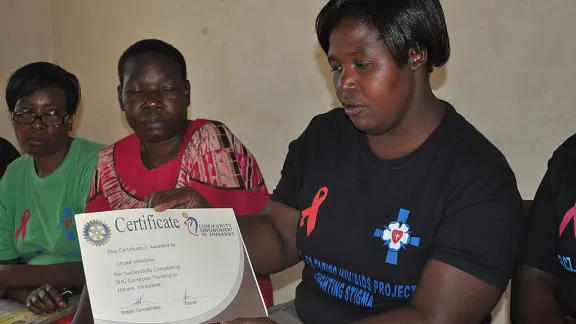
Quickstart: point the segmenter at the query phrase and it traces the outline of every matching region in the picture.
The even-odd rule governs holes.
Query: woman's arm
[[[478,324],[484,321],[498,302],[503,292],[479,279],[457,268],[435,260],[430,260],[425,267],[416,291],[412,297],[409,307],[402,308],[357,322],[358,324],[401,323],[420,324],[418,323],[437,324]]]
[[[564,186],[563,181],[567,178],[564,174],[564,170],[571,169],[574,158],[566,159],[573,154],[564,150],[562,145],[548,162],[548,168],[539,186],[529,211],[523,231],[523,237],[512,282],[510,311],[513,324],[535,324],[544,323],[548,324],[566,323],[554,291],[565,271],[561,267],[557,257],[556,242],[558,236],[557,211],[557,205],[556,200]]]
[[[13,299],[9,288],[5,287],[0,287],[0,299],[5,299],[5,298],[9,299]],[[22,260],[20,259],[14,259],[12,260],[0,261],[0,265],[15,265],[22,264]],[[20,293],[19,291],[18,296]]]
[[[66,263],[50,265],[28,265],[0,264],[0,287],[13,288],[36,288],[48,283],[57,287],[74,288],[79,289],[84,286],[85,282],[83,267],[81,262],[74,262],[70,263]]]
[[[10,299],[17,302],[25,305],[27,300],[30,295],[36,288],[10,288],[12,289],[7,289],[5,296],[6,299]]]
[[[300,212],[294,209],[277,202],[270,200],[267,204],[262,214],[248,215],[237,218],[243,239],[255,272],[258,275],[267,275],[277,273],[290,267],[300,262],[300,258],[297,252],[296,239],[296,234],[300,217]]]
[[[547,273],[527,265],[519,264],[515,272],[512,284],[511,305],[511,316],[515,324],[538,324],[542,323],[553,324],[562,324],[566,323],[562,314],[554,293],[554,288],[558,285],[559,279]]]
[[[0,291],[0,298],[10,299],[20,303],[25,304],[31,293],[37,288],[47,283],[51,283],[55,286],[78,290],[84,285],[84,276],[82,264],[78,262],[74,263],[60,264],[45,266],[35,266],[23,265],[20,259],[12,259],[14,260],[0,261],[0,287],[4,287]]]

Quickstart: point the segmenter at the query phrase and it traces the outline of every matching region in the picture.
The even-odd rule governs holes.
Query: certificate
[[[80,214],[75,216],[84,267],[95,323],[215,323],[236,318],[267,317],[267,312],[232,209],[174,209],[159,213],[151,209],[133,209],[98,213]]]

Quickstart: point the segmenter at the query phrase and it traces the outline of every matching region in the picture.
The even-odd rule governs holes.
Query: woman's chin
[[[351,120],[355,128],[360,131],[366,133],[370,133],[370,131],[373,127],[373,126],[370,120],[366,120],[365,118],[354,118],[350,117]]]

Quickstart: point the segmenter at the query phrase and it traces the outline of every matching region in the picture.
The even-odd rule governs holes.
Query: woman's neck
[[[166,140],[158,142],[141,142],[141,149],[140,153],[143,164],[150,170],[161,166],[173,160],[177,156],[183,141],[185,130],[184,130],[178,134],[178,135]]]
[[[36,172],[39,178],[43,178],[49,176],[59,167],[66,157],[69,151],[73,138],[69,138],[68,143],[60,150],[51,155],[45,156],[33,156]]]
[[[411,102],[406,114],[398,125],[384,134],[376,135],[368,135],[368,139],[370,146],[375,154],[382,159],[392,159],[401,157],[411,153],[423,144],[434,131],[440,123],[445,113],[445,106],[443,102],[434,96],[431,90],[419,96]]]

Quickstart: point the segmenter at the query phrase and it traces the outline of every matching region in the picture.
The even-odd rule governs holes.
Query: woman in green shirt
[[[67,304],[60,296],[63,289],[80,291],[85,282],[74,219],[74,215],[84,211],[87,194],[98,156],[104,145],[69,136],[73,125],[73,119],[80,101],[80,86],[77,77],[54,64],[44,62],[36,62],[20,68],[9,78],[6,90],[6,100],[17,138],[26,154],[11,163],[0,182],[0,297],[27,304],[29,309],[35,313],[48,313]]]

